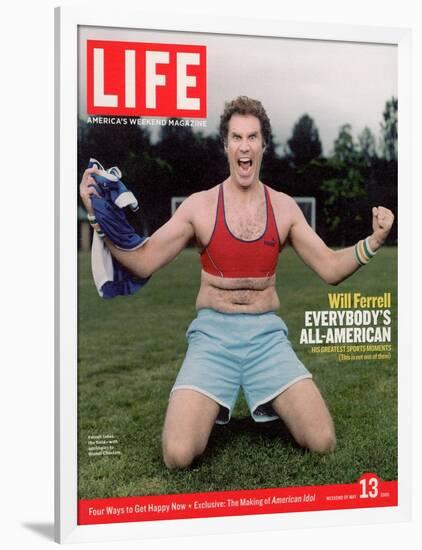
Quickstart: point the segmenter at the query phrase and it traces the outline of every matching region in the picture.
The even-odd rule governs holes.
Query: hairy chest
[[[253,207],[243,207],[239,205],[226,205],[224,211],[225,222],[230,232],[236,237],[243,240],[254,240],[259,238],[264,233],[267,222],[267,211],[265,202],[261,202]]]
[[[261,237],[265,231],[268,220],[267,203],[264,199],[254,206],[248,206],[230,203],[226,200],[224,205],[224,209],[219,223],[225,224],[229,231],[237,238],[244,240],[255,240]],[[194,217],[194,227],[197,241],[200,248],[204,248],[209,243],[216,224],[217,208],[217,196],[216,194],[214,200],[205,207],[196,210]],[[287,212],[283,212],[279,205],[272,204],[272,206],[281,244],[285,242],[288,236],[289,228],[289,224]]]

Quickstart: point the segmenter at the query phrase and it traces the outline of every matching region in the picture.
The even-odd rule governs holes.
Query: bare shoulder
[[[185,199],[178,209],[177,212],[180,210],[180,214],[187,216],[191,219],[199,214],[203,211],[207,211],[215,205],[217,200],[218,194],[219,184],[210,189],[194,193]]]
[[[293,223],[301,213],[300,209],[293,197],[285,193],[277,191],[267,186],[269,193],[270,198],[276,218],[280,218],[287,219]]]
[[[188,198],[192,200],[192,203],[198,206],[203,205],[208,206],[213,203],[214,203],[218,196],[219,184],[209,189],[195,193],[194,193]]]

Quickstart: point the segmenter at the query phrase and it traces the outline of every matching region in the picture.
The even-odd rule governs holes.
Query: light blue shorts
[[[223,425],[229,421],[236,402],[240,387],[242,387],[253,419],[259,423],[279,418],[271,407],[271,401],[297,381],[313,377],[297,357],[288,339],[288,330],[282,319],[273,312],[261,314],[224,314],[211,309],[200,309],[196,318],[189,327],[186,334],[189,345],[186,356],[172,390],[185,389],[195,390],[211,398],[220,405],[220,412],[216,422]]]

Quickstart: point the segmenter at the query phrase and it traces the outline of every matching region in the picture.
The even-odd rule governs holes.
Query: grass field
[[[360,292],[371,295],[392,291],[394,318],[396,309],[396,248],[386,248],[367,266],[335,289],[324,284],[301,263],[289,248],[283,252],[278,270],[278,290],[281,301],[280,313],[289,327],[290,338],[299,356],[311,372],[328,404],[336,424],[337,450],[332,455],[319,456],[300,449],[289,436],[280,421],[256,425],[250,418],[243,397],[238,401],[231,424],[215,427],[206,454],[192,469],[185,471],[168,471],[161,460],[161,431],[169,393],[185,353],[185,331],[195,315],[194,303],[199,283],[199,262],[196,250],[188,249],[171,264],[153,277],[146,287],[133,297],[119,298],[108,301],[99,298],[91,278],[89,254],[81,253],[79,259],[78,472],[79,498],[93,498],[245,489],[354,482],[364,472],[374,472],[383,479],[397,479],[397,415],[396,398],[397,384],[396,323],[393,324],[394,343],[391,361],[338,362],[335,354],[313,354],[308,346],[298,345],[305,310],[327,309],[327,292]],[[106,435],[115,437],[114,450],[121,454],[106,456],[89,456],[89,443]]]

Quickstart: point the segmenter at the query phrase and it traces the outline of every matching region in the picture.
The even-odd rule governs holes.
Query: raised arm
[[[292,223],[290,229],[290,237],[292,245],[297,253],[307,265],[317,273],[326,283],[335,285],[341,282],[358,270],[361,265],[356,257],[355,246],[335,251],[326,246],[324,242],[312,229],[308,224],[302,212],[292,198]],[[372,212],[373,233],[369,236],[367,243],[374,254],[384,243],[391,229],[394,219],[393,212],[383,207],[373,207]]]
[[[106,243],[115,259],[137,276],[144,278],[148,277],[176,257],[194,235],[194,229],[192,220],[198,199],[196,195],[192,195],[181,204],[172,218],[155,232],[142,246],[135,250],[129,251],[124,251],[114,246],[110,240],[105,238]],[[88,214],[93,214],[91,195],[98,195],[93,185],[95,183],[91,174],[96,172],[96,168],[85,170],[80,186],[80,194]]]

